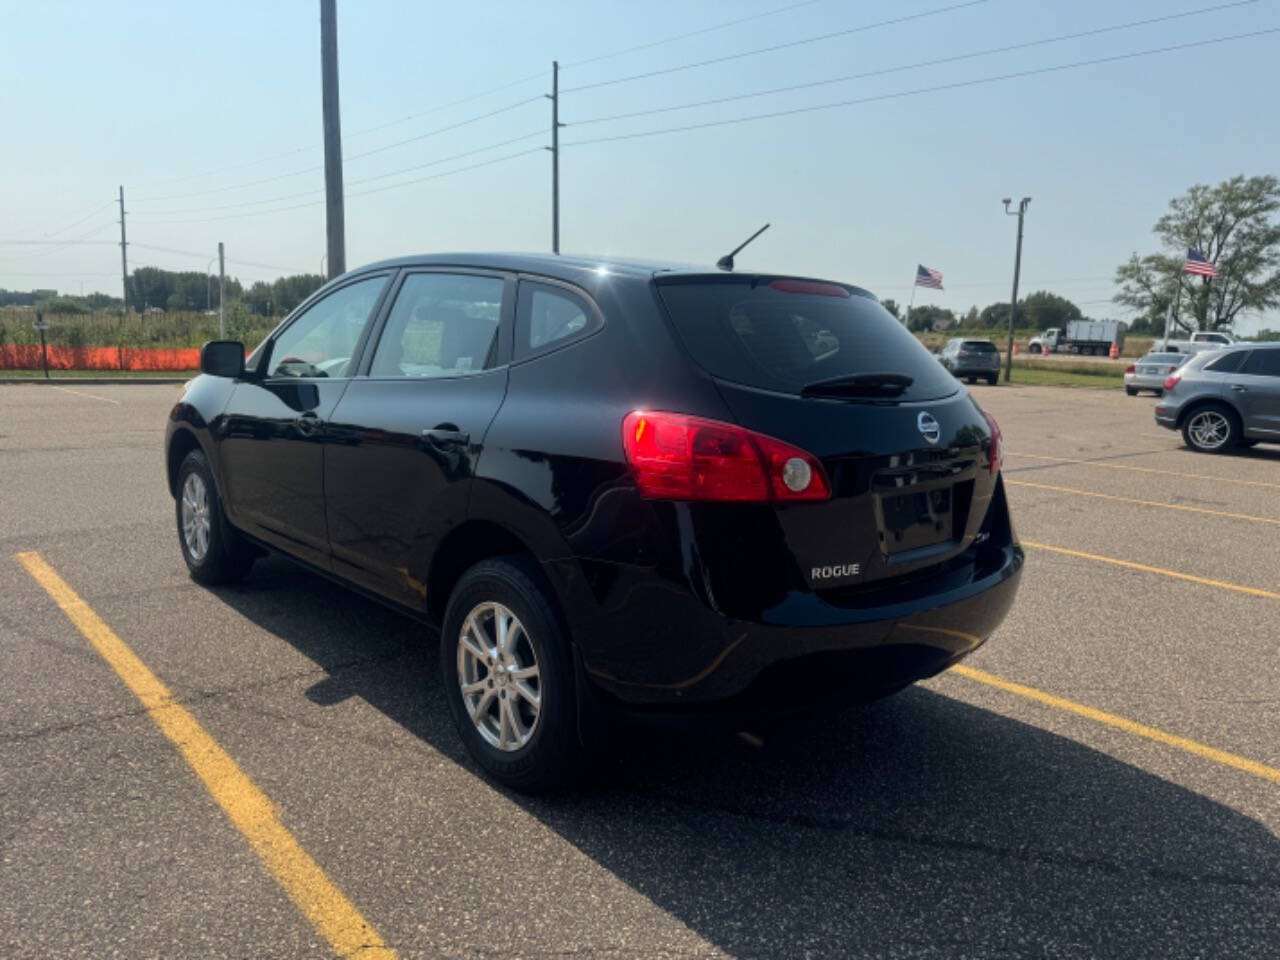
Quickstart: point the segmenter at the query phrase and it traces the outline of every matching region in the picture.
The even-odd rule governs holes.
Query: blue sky
[[[1133,29],[720,104],[598,123],[595,118],[875,71],[1215,5],[1211,0],[1052,3],[990,0],[786,49],[562,95],[562,250],[711,262],[767,220],[774,226],[739,258],[740,267],[832,276],[905,301],[917,261],[944,272],[946,292],[921,291],[916,300],[964,310],[1008,297],[1015,231],[1000,198],[1029,196],[1022,291],[1048,288],[1077,300],[1088,314],[1112,316],[1113,268],[1133,251],[1153,250],[1151,227],[1172,197],[1194,183],[1278,171],[1280,126],[1271,119],[1280,78],[1280,34],[1149,57],[699,130],[576,146],[576,141],[886,95],[1280,26],[1277,0],[1265,0]],[[324,205],[281,210],[322,197],[321,141],[318,3],[313,0],[223,4],[6,2],[0,3],[1,239],[77,238],[106,242],[58,247],[0,245],[0,286],[120,291],[118,229],[110,202],[124,183],[133,264],[201,270],[224,240],[232,274],[250,282],[288,270],[318,272],[324,248]],[[550,160],[545,151],[551,59],[562,60],[562,90],[954,6],[961,0],[818,0],[731,26],[587,63],[578,62],[786,6],[787,0],[724,2],[485,2],[457,4],[338,0],[341,86],[348,194],[531,150],[526,156],[347,200],[348,265],[415,251],[550,248]],[[504,113],[361,158],[353,156],[527,100]],[[540,72],[497,93],[456,102]],[[482,152],[471,151],[528,134],[530,138]]]

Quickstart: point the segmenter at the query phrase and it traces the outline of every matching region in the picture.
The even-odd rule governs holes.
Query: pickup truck
[[[1071,352],[1086,355],[1107,355],[1112,345],[1123,348],[1127,326],[1124,322],[1108,320],[1099,321],[1085,320],[1068,321],[1065,328],[1049,328],[1028,342],[1027,351],[1032,354],[1060,352]]]
[[[1151,352],[1165,352],[1196,353],[1209,350],[1214,350],[1235,344],[1237,342],[1232,334],[1222,331],[1194,331],[1188,339],[1166,339],[1153,342]]]

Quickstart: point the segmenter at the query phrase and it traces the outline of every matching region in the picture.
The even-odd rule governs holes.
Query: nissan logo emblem
[[[927,412],[922,412],[918,415],[917,424],[918,428],[924,439],[930,444],[936,444],[940,437],[940,425],[934,417]]]

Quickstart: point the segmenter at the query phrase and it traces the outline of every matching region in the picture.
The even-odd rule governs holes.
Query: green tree
[[[901,319],[899,306],[894,299],[885,299],[880,301],[882,306],[893,316],[898,319]]]
[[[982,329],[1003,329],[1007,327],[1009,315],[1009,303],[1005,301],[991,304],[982,310],[980,314]],[[1022,302],[1020,302],[1015,323],[1016,327],[1022,327],[1025,322],[1025,315]]]
[[[950,310],[930,305],[924,305],[911,309],[908,321],[908,329],[914,332],[927,332],[936,329],[945,329],[955,325],[956,319],[954,313]]]
[[[1063,328],[1068,321],[1080,319],[1082,315],[1080,309],[1073,303],[1067,299],[1047,291],[1038,291],[1026,297],[1019,305],[1019,314],[1024,316],[1029,326],[1039,330],[1044,330],[1053,327]]]
[[[1136,310],[1150,321],[1162,320],[1172,301],[1184,324],[1199,331],[1229,328],[1242,310],[1260,311],[1280,306],[1280,211],[1280,180],[1273,176],[1252,177],[1236,176],[1213,187],[1199,183],[1170,202],[1170,210],[1154,225],[1154,232],[1166,251],[1140,256],[1135,252],[1128,261],[1117,268],[1115,282],[1120,287],[1113,300]],[[1200,250],[1217,268],[1219,278],[1182,281],[1181,267],[1188,247]]]
[[[982,324],[981,315],[976,305],[972,305],[962,321],[962,326],[967,329],[980,329]]]

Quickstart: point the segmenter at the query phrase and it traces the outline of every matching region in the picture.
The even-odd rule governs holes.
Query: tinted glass
[[[987,353],[992,354],[997,352],[997,348],[994,343],[987,341],[965,341],[963,345],[963,351],[971,353]]]
[[[1238,371],[1245,358],[1249,355],[1249,351],[1237,351],[1227,353],[1215,358],[1204,364],[1204,370],[1227,373]]]
[[[1280,349],[1256,349],[1251,352],[1241,369],[1242,373],[1253,375],[1275,376],[1280,378]]]
[[[377,377],[448,377],[485,369],[495,363],[504,283],[501,278],[433,273],[409,274],[401,286],[374,354],[370,375]]]
[[[522,281],[519,290],[516,325],[516,350],[518,356],[524,356],[564,340],[589,332],[595,326],[591,309],[579,296],[564,288]]]
[[[387,280],[384,275],[359,281],[340,288],[309,307],[278,336],[272,348],[269,375],[275,377],[343,377],[349,374],[349,364],[364,327]]]
[[[659,283],[657,288],[683,342],[697,363],[718,378],[786,393],[797,393],[807,384],[865,373],[899,373],[914,380],[900,399],[931,399],[956,393],[957,384],[926,348],[877,302],[866,295],[837,296],[779,290],[760,278],[728,277]],[[844,290],[823,284],[826,289]]]
[[[1140,364],[1180,364],[1187,359],[1187,355],[1176,353],[1153,353],[1142,357],[1139,361]]]

